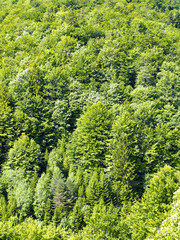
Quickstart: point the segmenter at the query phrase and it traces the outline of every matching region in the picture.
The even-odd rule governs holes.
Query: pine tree
[[[30,183],[30,186],[32,190],[34,190],[38,181],[38,174],[36,170],[34,174],[34,175]]]
[[[75,180],[75,181],[78,186],[82,186],[83,182],[83,172],[80,166],[79,165],[76,173]]]

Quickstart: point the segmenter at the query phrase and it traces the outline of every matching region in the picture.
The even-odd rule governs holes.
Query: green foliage
[[[156,75],[162,62],[163,58],[163,49],[162,49],[155,47],[151,49],[149,49],[145,52],[142,53],[142,54],[137,61],[137,78],[136,83],[137,85],[141,85],[145,87],[148,86],[155,86],[156,82]]]
[[[86,189],[86,193],[87,203],[91,205],[93,205],[93,204],[98,202],[100,197],[100,188],[98,176],[98,172],[96,171],[94,171],[91,177],[88,185]]]
[[[120,233],[119,232],[117,227],[118,223],[118,209],[116,209],[112,204],[108,207],[105,206],[103,201],[100,201],[100,203],[94,207],[92,215],[88,220],[86,227],[84,227],[82,233],[78,235],[79,239],[94,239],[94,238],[99,240],[108,238],[113,239],[119,239],[118,237]],[[72,239],[76,239],[78,238],[74,238]]]
[[[45,224],[49,223],[51,219],[52,214],[51,211],[52,213],[52,208],[50,199],[48,199],[46,205],[45,209],[44,220]]]
[[[35,216],[39,219],[43,219],[48,200],[49,199],[51,195],[50,190],[50,178],[48,174],[43,173],[37,183],[35,191],[34,200],[34,204],[33,202],[34,208],[34,212]]]
[[[119,138],[118,142],[114,143],[113,142],[112,159],[112,163],[110,164],[113,181],[113,184],[114,200],[116,203],[127,200],[132,198],[133,194],[134,180],[136,176],[135,169],[135,163],[131,162],[130,159],[130,153],[128,149],[127,141],[126,137],[122,137],[122,139]]]
[[[174,11],[170,11],[169,16],[169,20],[176,28],[180,28],[180,14],[179,10],[172,10]]]
[[[63,156],[60,154],[59,149],[55,149],[55,147],[50,153],[48,157],[48,160],[47,169],[50,174],[53,175],[54,171],[56,171],[57,168],[61,170],[62,172],[63,168],[63,162],[62,164],[63,158],[62,160]]]
[[[54,224],[56,225],[54,226],[58,226],[61,222],[62,219],[64,219],[62,218],[66,216],[66,212],[63,206],[59,206],[59,207],[54,209],[54,214],[52,219]]]
[[[107,152],[107,147],[109,136],[109,132],[111,128],[111,118],[110,114],[103,104],[99,102],[89,107],[79,120],[77,128],[74,132],[71,141],[69,145],[69,154],[71,158],[70,160],[75,162],[76,166],[79,163],[84,169],[96,167],[103,167],[106,165],[105,160],[105,156]]]
[[[179,141],[179,131],[176,129],[171,130],[167,125],[159,125],[161,126],[157,126],[153,135],[153,137],[150,133],[147,137],[147,140],[150,141],[150,138],[152,142],[150,148],[148,148],[145,154],[145,159],[147,163],[148,168],[152,169],[157,170],[161,167],[162,167],[166,164],[175,167],[179,169],[179,154],[180,156],[179,146],[180,142]]]
[[[169,210],[171,209],[171,204],[173,200],[173,194],[179,187],[179,172],[174,170],[170,167],[166,165],[165,167],[161,169],[158,173],[154,175],[152,179],[150,180],[149,185],[142,198],[141,202],[136,202],[132,208],[131,213],[126,219],[126,224],[128,225],[130,234],[131,234],[131,239],[144,239],[150,235],[155,233],[157,229],[165,219]]]
[[[59,208],[61,206],[65,209],[67,210],[72,208],[73,207],[76,195],[75,189],[76,190],[72,179],[70,178],[66,180],[65,179],[60,171],[57,169],[54,173],[54,174],[51,181],[51,190],[53,198],[53,204],[55,208]]]
[[[7,203],[4,196],[2,194],[0,197],[0,207],[1,205],[0,210],[0,215],[1,221],[2,221],[7,218]]]
[[[19,139],[15,141],[13,146],[10,150],[8,154],[8,159],[4,166],[5,169],[11,169],[18,170],[22,171],[24,175],[28,178],[32,178],[32,176],[35,172],[40,170],[41,160],[41,156],[40,145],[36,144],[34,140],[29,138],[27,135],[24,134],[23,133]]]
[[[61,234],[57,231],[55,227],[51,225],[43,227],[31,218],[27,218],[24,222],[20,223],[19,223],[17,218],[15,217],[11,218],[6,223],[2,222],[0,222],[0,235],[1,239],[5,240],[6,239],[19,239],[19,240],[23,239],[40,240],[38,239],[46,240],[61,239]]]
[[[100,174],[96,169],[92,174],[88,184],[86,188],[86,202],[91,205],[95,205],[94,204],[99,202],[100,199],[104,199],[103,200],[107,205],[111,200],[110,185],[108,180],[107,177],[102,170],[101,170]]]
[[[72,213],[71,219],[72,217],[71,223],[72,227],[75,232],[79,232],[77,231],[82,228],[83,222],[83,218],[82,207],[81,202],[77,200],[75,205],[74,206]]]
[[[178,239],[180,236],[179,228],[178,227],[180,215],[179,217],[179,189],[174,193],[173,202],[171,208],[171,209],[168,214],[167,218],[163,221],[160,227],[156,232],[155,234],[151,236],[151,239],[155,240],[158,239],[163,239],[167,240],[174,239]]]
[[[13,117],[12,109],[10,105],[10,101],[9,96],[8,89],[2,81],[0,81],[0,146],[1,164],[2,164],[4,160],[6,154],[12,144],[12,140],[14,139],[14,135],[15,133],[13,129],[14,120]]]
[[[179,71],[179,67],[176,63],[172,62],[164,62],[162,66],[161,71],[158,75],[158,78],[159,80],[157,84],[157,88],[159,91],[161,96],[160,99],[166,103],[170,103],[176,107],[176,108],[178,107],[180,103],[179,102],[180,97],[179,94],[180,84],[179,80],[180,78]]]
[[[22,172],[17,172],[14,170],[7,170],[3,172],[3,174],[1,180],[3,184],[4,190],[8,199],[7,212],[10,216],[17,212],[21,217],[25,217],[30,215],[32,211],[33,196],[33,192],[31,188],[30,189],[30,184],[24,177]]]
[[[178,206],[179,196],[177,191],[173,204],[173,193],[179,188],[180,126],[180,82],[179,69],[180,63],[179,0],[100,0],[96,1],[74,0],[0,0],[0,172],[0,239],[121,239],[126,240],[139,239],[179,239],[178,224]]]

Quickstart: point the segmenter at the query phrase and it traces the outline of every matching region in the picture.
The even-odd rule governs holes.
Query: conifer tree
[[[80,166],[79,165],[76,173],[75,180],[75,181],[78,186],[82,186],[83,182],[83,172]]]
[[[110,203],[111,199],[110,185],[108,181],[107,177],[101,169],[101,171],[99,177],[100,193],[101,198],[103,199],[105,204],[106,204]]]
[[[36,186],[34,198],[34,204],[33,202],[34,207],[34,211],[35,215],[38,219],[43,219],[45,213],[45,209],[49,198],[51,197],[50,188],[50,178],[48,174],[43,173],[39,179]]]
[[[53,203],[55,208],[59,208],[61,206],[65,209],[67,210],[72,208],[74,204],[75,198],[74,191],[74,187],[72,182],[70,181],[72,180],[66,181],[65,179],[61,172],[57,169],[57,170],[54,174],[51,181],[51,191],[53,198]]]
[[[0,197],[0,217],[1,221],[2,221],[8,218],[7,209],[7,203],[4,196],[2,194]]]
[[[44,214],[44,220],[45,224],[48,224],[50,221],[52,217],[52,208],[50,199],[48,199],[45,207]]]
[[[71,223],[74,230],[75,231],[77,231],[82,228],[83,222],[83,215],[81,209],[82,208],[81,204],[79,200],[77,200],[75,205],[74,206],[72,213],[71,219],[72,217]]]
[[[128,149],[128,141],[126,136],[127,135],[119,137],[116,141],[116,138],[113,139],[114,143],[113,144],[112,157],[112,161],[110,164],[112,177],[113,181],[112,185],[114,196],[114,200],[116,203],[131,199],[133,196],[133,190],[135,190],[135,184],[136,182],[134,180],[136,176],[135,167],[137,166],[131,157],[130,152],[131,150]]]
[[[10,197],[10,199],[8,201],[7,209],[7,213],[6,213],[8,217],[8,218],[12,216],[15,216],[15,214],[17,211],[17,206],[16,199],[15,199],[12,197]]]
[[[93,206],[93,205],[99,201],[101,194],[101,192],[99,180],[99,175],[97,171],[98,170],[95,170],[92,175],[90,179],[89,183],[86,189],[86,195],[87,203]]]
[[[60,224],[63,217],[66,216],[66,212],[63,206],[59,206],[59,207],[54,209],[53,219],[52,217],[53,223],[56,225],[54,226],[58,226]]]

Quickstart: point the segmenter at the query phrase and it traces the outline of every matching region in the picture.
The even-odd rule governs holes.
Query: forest
[[[180,0],[0,0],[0,240],[158,240],[180,240],[180,62]]]

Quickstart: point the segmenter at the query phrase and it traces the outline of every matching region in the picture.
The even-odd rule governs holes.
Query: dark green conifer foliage
[[[78,186],[82,186],[83,184],[83,172],[80,166],[79,165],[76,173],[75,180],[75,181]]]
[[[84,202],[86,202],[85,197],[86,193],[85,195],[85,185],[86,187],[85,180],[85,176],[83,175],[86,175],[83,171],[79,165],[75,176],[75,183],[77,187],[78,191],[78,197]]]
[[[78,196],[85,204],[86,202],[85,195],[86,197],[85,191],[85,187],[83,185],[79,187],[78,192]]]
[[[54,211],[53,217],[52,220],[56,227],[58,227],[56,226],[60,223],[61,219],[59,220],[58,208],[57,207]]]
[[[136,151],[139,151],[136,138],[135,129],[136,131],[136,126],[135,122],[130,118],[130,113],[126,112],[120,118],[115,121],[112,129],[112,134],[113,136],[110,145],[111,151],[110,149],[111,155],[110,160],[108,160],[110,170],[110,174],[112,177],[112,181],[113,198],[115,203],[119,203],[127,200],[132,198],[137,191],[137,185],[136,178],[137,172],[142,172],[141,168],[143,168],[143,164],[140,163],[140,159],[138,159]],[[141,174],[143,173],[139,173],[139,175]]]
[[[100,198],[103,199],[104,203],[106,204],[110,203],[111,199],[110,184],[108,181],[107,177],[101,169],[100,173],[97,169],[93,172],[91,173],[91,177],[87,186],[85,190],[86,194],[86,200],[88,204],[93,205],[99,202]],[[81,192],[79,193],[83,194]],[[82,192],[82,189],[80,189],[81,190]]]
[[[90,179],[89,182],[88,186],[86,188],[86,197],[87,203],[93,206],[96,203],[98,203],[101,195],[101,192],[99,179],[99,175],[97,170],[95,170],[92,174]]]

